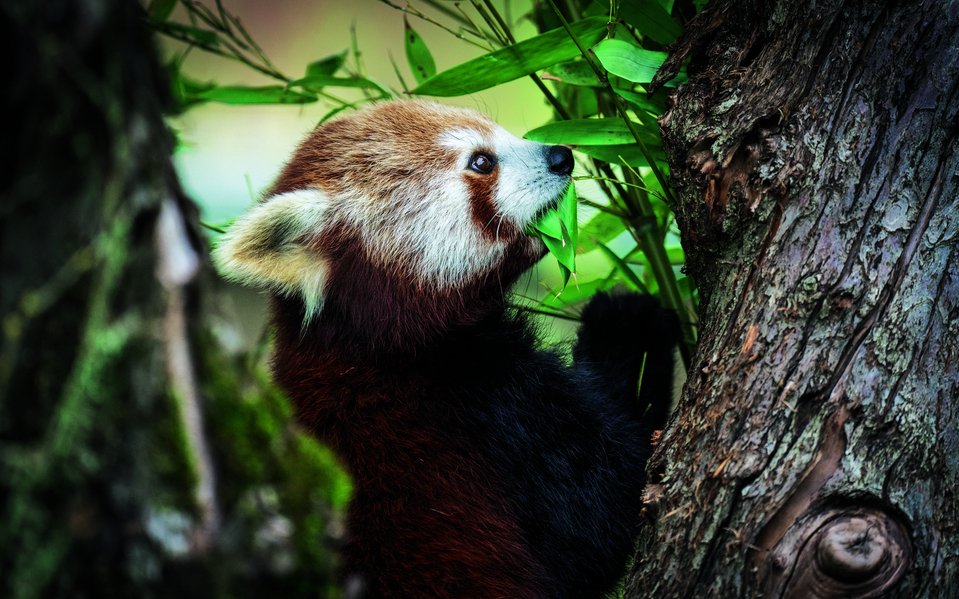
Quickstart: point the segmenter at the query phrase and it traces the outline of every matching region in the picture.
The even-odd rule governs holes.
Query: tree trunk
[[[330,549],[321,541],[329,529],[331,504],[343,504],[347,485],[327,452],[294,430],[286,401],[224,351],[213,332],[213,286],[194,206],[181,195],[169,158],[172,146],[160,113],[167,84],[151,48],[141,7],[132,0],[47,0],[43,2],[5,2],[0,10],[0,30],[9,44],[5,112],[13,125],[3,141],[8,153],[0,207],[0,259],[3,265],[0,293],[0,547],[0,595],[5,597],[204,596],[288,596],[295,591],[319,597],[330,587]]]
[[[689,268],[702,293],[701,341],[681,404],[649,466],[654,475],[645,527],[627,587],[628,597],[959,597],[959,254],[959,157],[955,151],[959,120],[959,3],[935,0],[904,2],[719,1],[694,20],[664,69],[673,70],[689,57],[689,82],[678,89],[661,123],[680,200],[677,212],[689,258]]]

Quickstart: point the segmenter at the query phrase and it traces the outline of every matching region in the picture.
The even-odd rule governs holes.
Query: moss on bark
[[[120,0],[55,1],[7,3],[0,9],[0,25],[13,50],[11,87],[3,96],[19,123],[9,139],[11,175],[3,183],[0,224],[2,347],[0,351],[0,572],[0,596],[22,598],[45,596],[333,596],[332,547],[350,485],[329,453],[296,429],[286,399],[258,373],[224,351],[211,331],[217,291],[196,222],[196,209],[181,193],[170,163],[171,141],[160,114],[167,85],[153,52],[140,5]]]

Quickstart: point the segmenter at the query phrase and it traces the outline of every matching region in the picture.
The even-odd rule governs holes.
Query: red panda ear
[[[318,190],[310,189],[294,191],[268,198],[237,219],[216,245],[213,256],[218,269],[225,278],[247,285],[269,288],[288,295],[300,294],[304,300],[307,320],[318,313],[322,306],[324,282],[326,278],[327,265],[313,243],[322,228],[328,204],[327,196]]]

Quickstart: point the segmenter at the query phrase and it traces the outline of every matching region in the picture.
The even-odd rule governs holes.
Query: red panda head
[[[216,248],[215,259],[226,278],[274,290],[278,296],[302,302],[301,319],[307,323],[333,309],[339,317],[376,318],[382,326],[412,333],[397,320],[419,319],[414,329],[434,329],[475,319],[476,310],[494,295],[502,299],[504,289],[546,252],[540,240],[523,234],[526,227],[554,204],[569,184],[573,160],[568,149],[518,139],[478,112],[422,101],[399,101],[380,104],[321,125],[303,141],[264,200],[234,223]]]

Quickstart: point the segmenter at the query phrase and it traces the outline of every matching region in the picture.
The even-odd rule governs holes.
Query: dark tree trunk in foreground
[[[689,57],[689,83],[680,88],[662,126],[681,198],[678,213],[690,259],[689,269],[702,290],[702,338],[682,403],[650,467],[662,475],[647,510],[650,517],[628,585],[631,597],[959,597],[959,154],[959,2],[819,2],[751,0],[719,2],[696,19],[674,51],[674,66]]]
[[[192,204],[181,196],[169,159],[172,146],[160,112],[167,85],[154,56],[139,4],[131,0],[46,0],[42,2],[4,2],[0,8],[0,30],[6,43],[5,128],[6,171],[0,204],[0,318],[0,597],[228,596],[321,596],[329,586],[330,554],[322,540],[328,531],[330,503],[343,501],[344,483],[326,452],[291,428],[288,404],[222,350],[212,330],[212,281]]]

